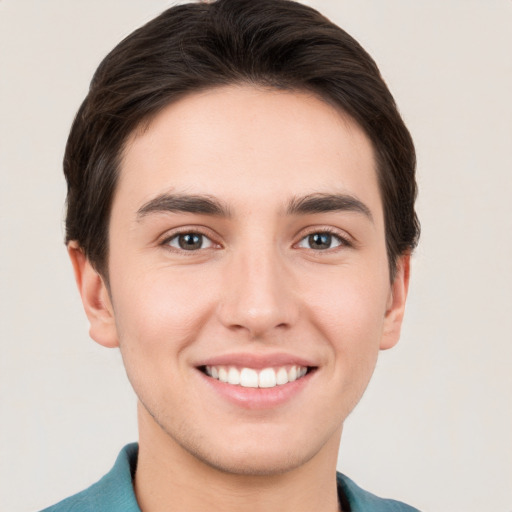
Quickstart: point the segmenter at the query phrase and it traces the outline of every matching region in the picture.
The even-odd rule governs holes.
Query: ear
[[[101,345],[111,348],[119,346],[113,308],[108,291],[103,279],[93,267],[88,259],[75,241],[68,243],[68,253],[73,266],[76,281],[82,301],[84,309],[90,324],[89,334],[91,338]]]
[[[395,277],[390,290],[384,322],[383,334],[380,345],[380,350],[385,350],[393,347],[399,340],[402,322],[404,314],[410,275],[410,254],[405,254],[400,257],[397,262],[397,268]]]

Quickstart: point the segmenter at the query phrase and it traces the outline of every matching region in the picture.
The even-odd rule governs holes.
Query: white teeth
[[[225,368],[224,367],[220,367],[218,370],[218,375],[219,373],[218,379],[222,382],[228,382],[228,374]]]
[[[270,388],[276,386],[276,374],[273,368],[266,368],[261,371],[259,375],[259,388]]]
[[[280,368],[277,373],[276,378],[276,383],[277,385],[281,385],[285,384],[289,382],[288,378],[288,374],[285,368]]]
[[[307,371],[307,367],[294,365],[290,367],[266,368],[259,371],[249,368],[245,368],[239,369],[235,367],[215,366],[206,366],[206,374],[222,382],[251,388],[271,388],[277,385],[283,385],[296,380],[306,375]]]
[[[258,374],[255,370],[247,368],[243,368],[240,373],[240,385],[244,387],[258,388]]]
[[[228,383],[234,385],[236,385],[240,383],[240,373],[236,368],[232,367],[228,369]]]

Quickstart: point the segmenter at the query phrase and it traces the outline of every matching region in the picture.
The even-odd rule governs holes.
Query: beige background
[[[402,341],[394,350],[383,353],[366,396],[346,424],[338,466],[361,485],[378,494],[401,499],[430,512],[512,512],[512,0],[319,0],[310,2],[355,36],[375,57],[415,138],[418,150],[422,239],[414,260],[412,286]],[[68,129],[98,62],[124,36],[171,4],[163,0],[0,0],[0,343],[0,511],[34,511],[83,488],[108,471],[121,445],[136,439],[135,400],[125,377],[119,353],[101,348],[88,339],[86,323],[64,249],[62,221],[65,187],[60,164]]]

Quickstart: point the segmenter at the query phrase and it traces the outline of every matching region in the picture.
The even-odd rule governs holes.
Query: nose
[[[278,330],[288,329],[298,320],[298,304],[294,294],[293,276],[287,266],[274,247],[266,247],[255,251],[253,247],[233,255],[226,266],[224,274],[222,298],[218,308],[218,315],[222,324],[231,330],[245,331],[253,339],[267,337]]]

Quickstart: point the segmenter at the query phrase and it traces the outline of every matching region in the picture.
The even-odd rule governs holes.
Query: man
[[[360,398],[372,374],[379,350],[390,348],[398,341],[409,281],[409,259],[420,232],[415,213],[415,158],[412,140],[372,59],[350,36],[310,8],[287,0],[221,0],[173,7],[125,39],[102,62],[74,122],[63,162],[68,186],[67,245],[93,339],[106,347],[119,347],[131,383],[138,397],[139,444],[125,447],[111,472],[90,488],[46,510],[105,511],[273,510],[284,511],[405,511],[414,509],[398,502],[374,497],[335,470],[343,423]]]

